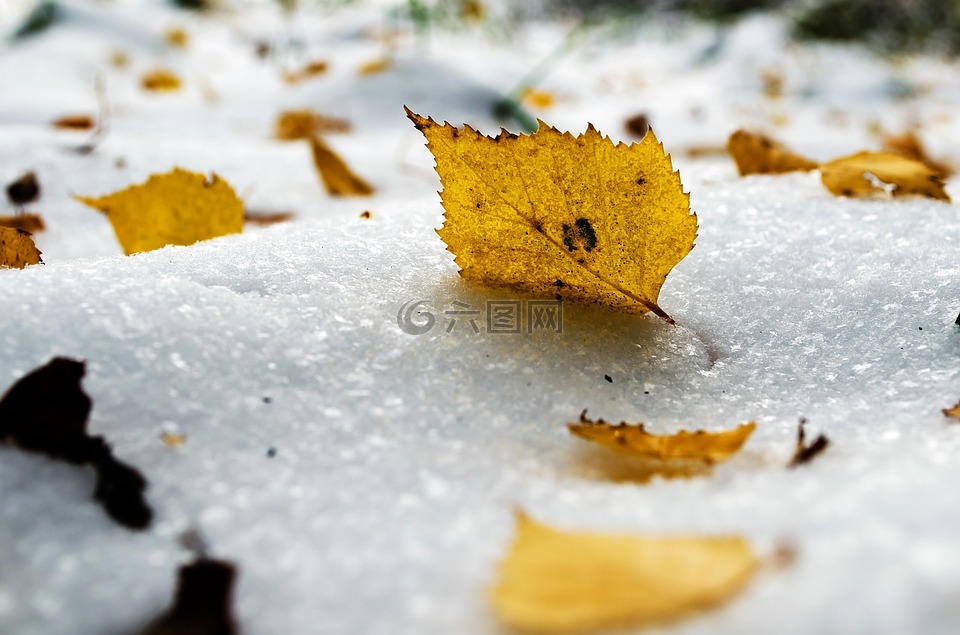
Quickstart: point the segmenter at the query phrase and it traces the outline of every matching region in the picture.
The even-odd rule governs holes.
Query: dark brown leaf
[[[16,205],[22,205],[36,201],[39,198],[41,190],[35,173],[31,171],[26,173],[8,185],[6,189],[7,196],[12,203]]]
[[[825,435],[821,434],[816,437],[813,442],[808,445],[805,442],[805,430],[806,418],[801,418],[799,423],[797,440],[795,452],[788,466],[792,468],[809,462],[824,451],[829,445],[829,440]]]

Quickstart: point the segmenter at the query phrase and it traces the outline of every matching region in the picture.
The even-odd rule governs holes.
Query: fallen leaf
[[[641,113],[630,117],[625,121],[625,128],[630,134],[638,138],[643,138],[646,134],[650,127],[649,119],[645,114]]]
[[[298,83],[303,81],[326,73],[329,67],[327,61],[311,61],[301,68],[293,71],[285,71],[283,75],[284,81],[291,84]]]
[[[943,180],[938,173],[922,163],[891,153],[865,151],[828,162],[819,166],[823,184],[833,195],[851,197],[868,197],[889,195],[895,197],[914,195],[919,195],[949,202],[950,199],[944,188]]]
[[[555,104],[557,100],[554,94],[550,91],[528,88],[522,92],[521,101],[531,107],[541,109],[546,109],[551,107]]]
[[[341,133],[350,131],[352,127],[349,121],[316,113],[308,109],[302,109],[282,112],[278,117],[275,126],[275,138],[282,140],[289,141],[305,139],[309,139],[319,134]]]
[[[93,404],[80,385],[85,372],[85,363],[76,360],[58,357],[21,378],[0,399],[0,443],[11,442],[25,450],[39,453],[77,465],[91,464],[98,475],[94,496],[114,520],[130,529],[144,529],[151,523],[152,512],[142,496],[148,483],[137,470],[115,459],[107,442],[101,436],[90,436],[87,431],[87,420]]]
[[[578,138],[541,123],[539,130],[531,135],[514,135],[504,131],[495,138],[486,137],[468,126],[461,130],[418,115],[407,109],[407,114],[427,140],[443,185],[444,226],[437,231],[455,257],[462,277],[494,287],[506,287],[536,296],[598,304],[631,313],[653,312],[672,322],[656,302],[668,272],[692,249],[697,229],[697,217],[689,211],[689,195],[683,191],[680,177],[652,131],[639,143],[615,145],[591,126]]]
[[[126,255],[162,248],[167,245],[188,245],[227,234],[240,233],[243,227],[243,204],[230,185],[215,174],[208,178],[204,175],[176,168],[170,172],[152,176],[144,183],[102,197],[88,197],[74,196],[75,199],[106,214]]]
[[[947,178],[955,172],[949,165],[930,157],[918,136],[912,130],[899,135],[887,135],[883,141],[883,150],[895,154],[923,163],[938,174],[942,178]]]
[[[391,68],[392,62],[390,58],[385,57],[366,62],[360,65],[357,70],[357,73],[362,76],[368,76],[385,72]]]
[[[957,404],[949,408],[941,410],[945,416],[956,420],[960,420],[960,401]],[[960,317],[958,317],[958,324],[960,324]]]
[[[171,71],[164,69],[154,69],[143,74],[141,78],[141,85],[143,89],[151,91],[162,92],[170,92],[179,90],[182,84],[180,78]]]
[[[244,211],[244,222],[260,226],[267,226],[289,221],[295,216],[290,212],[256,212]]]
[[[176,592],[172,606],[148,627],[139,635],[234,635],[237,631],[236,621],[232,614],[233,590],[237,569],[232,562],[201,557],[193,562],[180,568]]]
[[[0,226],[5,227],[24,230],[32,234],[41,231],[45,230],[45,223],[40,215],[33,213],[23,213],[25,214],[7,215],[0,216]]]
[[[366,210],[360,213],[359,217],[362,219],[371,219],[373,218],[373,214],[370,210]]]
[[[171,27],[164,33],[164,38],[168,45],[174,48],[185,49],[189,43],[189,35],[186,30],[181,27]]]
[[[752,422],[740,425],[736,428],[719,432],[709,432],[702,430],[691,432],[682,430],[672,435],[655,435],[647,432],[643,424],[630,425],[624,422],[613,425],[601,419],[594,421],[587,418],[585,409],[581,414],[579,422],[567,424],[571,434],[614,450],[636,456],[668,461],[675,460],[695,460],[710,464],[726,460],[739,450],[755,429],[756,425]]]
[[[731,135],[727,144],[727,150],[734,160],[741,176],[753,174],[774,174],[798,171],[809,171],[817,168],[816,162],[792,152],[780,143],[764,135],[743,130],[738,130]]]
[[[373,194],[373,188],[364,180],[352,172],[339,156],[318,136],[310,138],[314,163],[328,193],[333,196],[367,196]]]
[[[187,438],[186,435],[168,432],[163,432],[160,436],[160,440],[167,445],[171,447],[178,447],[182,445],[186,442]]]
[[[41,191],[35,172],[31,171],[25,173],[9,184],[6,188],[6,193],[9,200],[16,205],[22,205],[36,201],[39,198]]]
[[[829,439],[823,434],[818,435],[810,445],[805,443],[805,426],[807,422],[805,418],[801,418],[798,427],[797,440],[794,454],[787,466],[791,468],[810,462],[817,456],[827,449],[829,445]]]
[[[547,633],[572,633],[605,628],[651,625],[679,619],[728,600],[744,587],[760,564],[748,544],[742,537],[658,536],[636,536],[565,532],[540,524],[519,511],[516,517],[516,535],[511,549],[500,565],[498,577],[491,591],[492,606],[505,623],[524,632]]]
[[[60,129],[77,130],[88,130],[94,128],[96,124],[94,118],[89,115],[66,115],[56,119],[51,122],[53,126]]]
[[[41,253],[36,247],[31,237],[31,233],[22,229],[0,226],[0,268],[15,268],[22,269],[29,265],[42,264]]]

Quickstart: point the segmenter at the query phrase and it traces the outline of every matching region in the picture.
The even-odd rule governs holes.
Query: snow
[[[960,217],[955,206],[929,200],[857,201],[832,197],[813,174],[740,178],[726,157],[686,157],[689,146],[719,144],[740,124],[763,127],[799,150],[823,159],[877,145],[870,119],[892,132],[915,120],[935,154],[955,155],[960,78],[953,64],[921,56],[890,64],[857,49],[787,45],[778,18],[751,17],[727,34],[715,57],[702,61],[715,35],[707,26],[649,25],[591,38],[561,60],[542,85],[562,98],[537,116],[561,128],[580,132],[589,120],[619,141],[625,117],[644,110],[679,167],[701,225],[696,248],[669,276],[659,303],[680,325],[565,305],[562,333],[476,334],[462,321],[447,334],[448,310],[514,296],[466,285],[436,234],[442,215],[431,158],[400,106],[495,133],[489,106],[560,43],[570,25],[548,22],[517,26],[512,41],[472,31],[434,32],[426,46],[401,37],[392,71],[359,77],[355,67],[383,55],[383,9],[366,6],[307,11],[287,23],[268,4],[220,17],[191,16],[154,3],[70,4],[66,22],[0,54],[2,133],[0,183],[35,168],[45,191],[36,205],[50,228],[37,236],[46,266],[0,272],[0,390],[57,354],[88,360],[84,386],[95,402],[90,427],[147,476],[157,521],[146,533],[132,533],[111,522],[90,499],[93,477],[81,469],[0,447],[0,632],[21,635],[132,632],[169,604],[177,565],[191,558],[176,542],[181,531],[196,526],[218,555],[241,567],[235,607],[243,633],[502,633],[484,595],[511,537],[514,506],[556,526],[605,532],[743,534],[766,556],[784,542],[798,551],[792,567],[762,570],[742,595],[719,609],[648,633],[954,633],[960,623],[960,520],[952,486],[960,477],[960,436],[939,411],[960,399],[959,266]],[[258,210],[296,212],[296,221],[197,244],[123,258],[105,218],[69,197],[109,192],[175,166],[220,173]],[[704,479],[608,482],[596,453],[564,429],[585,408],[609,420],[646,421],[654,431],[725,428],[753,419],[759,427],[742,452]],[[311,169],[308,147],[270,139],[277,111],[305,105],[352,120],[355,131],[328,140],[379,191],[370,199],[331,199]],[[105,76],[113,110],[110,133],[89,157],[68,151],[87,137],[49,129],[53,116],[96,109],[93,77]],[[801,415],[832,440],[831,448],[807,467],[785,470]],[[159,63],[181,71],[188,84],[180,95],[144,95],[137,87],[138,73]],[[285,57],[329,59],[331,75],[288,87],[279,78]],[[424,335],[405,335],[396,324],[401,305],[425,299],[438,324]],[[264,62],[252,55],[253,40],[295,31],[304,43]],[[763,99],[758,74],[773,64],[783,69],[787,93],[779,100]],[[185,25],[193,39],[184,53],[162,47],[162,31],[170,25]],[[915,77],[923,97],[899,98],[888,86]],[[133,67],[113,70],[104,61],[117,46],[129,51]],[[185,445],[170,448],[158,438],[167,430],[187,435]],[[220,99],[208,103],[199,86],[204,77]]]

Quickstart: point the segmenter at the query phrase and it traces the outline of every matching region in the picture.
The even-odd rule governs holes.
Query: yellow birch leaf
[[[924,163],[943,178],[951,177],[954,172],[953,168],[947,163],[935,159],[930,156],[920,138],[911,130],[899,135],[888,135],[884,137],[882,150]]]
[[[365,181],[354,173],[350,169],[343,161],[321,138],[313,136],[311,142],[314,164],[328,193],[333,196],[367,196],[373,194],[373,188]]]
[[[950,199],[944,188],[944,183],[939,173],[921,162],[913,160],[891,153],[866,151],[834,160],[819,166],[822,181],[825,187],[836,196],[856,197],[891,196],[895,197],[918,195],[949,202]]]
[[[793,152],[780,143],[764,135],[743,130],[738,130],[732,134],[727,143],[727,150],[735,162],[741,176],[753,174],[776,174],[797,171],[809,171],[817,168],[816,162]]]
[[[351,125],[349,121],[316,113],[308,109],[285,111],[278,116],[275,126],[275,137],[280,140],[289,141],[308,139],[319,133],[337,133],[350,131]]]
[[[743,587],[758,567],[758,561],[747,542],[740,537],[658,536],[607,535],[561,531],[541,524],[518,511],[516,519],[516,536],[510,551],[499,567],[499,575],[491,593],[493,607],[505,623],[524,632],[542,633],[576,633],[604,628],[648,625],[676,620],[729,599]]]
[[[957,420],[960,420],[960,402],[951,407],[941,410],[946,417]]]
[[[181,86],[181,81],[179,77],[171,71],[164,69],[155,69],[142,75],[141,80],[141,85],[143,89],[157,92],[169,92],[179,90]]]
[[[494,139],[484,136],[468,126],[459,129],[407,111],[408,116],[427,139],[443,186],[444,226],[437,232],[454,255],[464,278],[494,287],[505,287],[532,295],[601,305],[630,313],[653,312],[670,321],[669,317],[656,303],[667,273],[693,248],[698,220],[689,210],[689,198],[670,159],[651,130],[639,143],[615,145],[592,126],[576,137],[543,124],[532,135],[513,135],[504,131]]]
[[[22,269],[29,265],[42,263],[41,253],[36,247],[29,232],[21,229],[0,226],[0,268],[15,268]]]
[[[362,76],[368,76],[382,73],[390,69],[392,65],[390,58],[380,58],[363,63],[357,68],[357,73]]]
[[[756,425],[752,422],[740,425],[734,429],[717,432],[700,430],[693,432],[682,430],[672,435],[656,435],[647,432],[643,424],[630,425],[624,422],[613,425],[601,419],[594,421],[587,418],[584,410],[579,422],[567,424],[571,434],[622,453],[666,461],[675,460],[695,460],[707,463],[715,463],[728,459],[740,449],[755,429]]]
[[[145,182],[108,195],[97,197],[74,196],[75,199],[106,214],[126,255],[162,248],[168,245],[190,245],[200,241],[242,231],[244,215],[243,204],[229,184],[214,174],[209,178],[205,175],[176,168],[170,172],[152,176]]]

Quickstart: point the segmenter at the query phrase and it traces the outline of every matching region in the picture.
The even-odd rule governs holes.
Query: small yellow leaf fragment
[[[352,172],[339,156],[319,137],[315,136],[310,139],[314,163],[328,193],[333,196],[367,196],[373,194],[373,188],[361,178]]]
[[[949,202],[950,199],[944,188],[944,183],[939,173],[920,162],[891,153],[865,151],[850,156],[839,158],[819,166],[822,181],[825,187],[836,196],[861,197],[891,196],[895,197],[918,195]]]
[[[170,92],[179,90],[181,87],[181,81],[179,77],[171,71],[164,69],[154,69],[143,74],[141,78],[141,85],[143,89],[156,92]]]
[[[392,65],[392,61],[388,58],[384,57],[369,61],[362,64],[357,68],[357,73],[362,76],[368,76],[382,73],[390,69]]]
[[[672,322],[656,302],[668,272],[692,250],[697,231],[697,216],[690,213],[689,199],[667,153],[651,131],[638,144],[615,144],[591,126],[577,137],[541,123],[539,130],[531,135],[514,135],[504,131],[495,138],[486,137],[468,126],[462,129],[417,115],[407,109],[407,115],[426,138],[443,186],[444,226],[437,232],[456,258],[462,277],[492,287],[503,287],[538,297],[556,298],[603,306],[630,313],[652,312]]]
[[[186,442],[187,438],[185,435],[168,432],[163,432],[160,436],[161,441],[167,445],[174,448],[181,446]]]
[[[76,115],[66,115],[56,119],[51,122],[55,128],[71,130],[89,130],[95,127],[96,124],[93,116],[82,114]]]
[[[167,29],[164,35],[164,38],[168,45],[174,48],[184,49],[188,46],[189,40],[189,35],[185,29],[181,27],[172,27]]]
[[[740,449],[755,429],[756,425],[752,422],[740,425],[734,429],[717,432],[698,431],[692,432],[682,430],[672,435],[656,435],[646,432],[643,424],[630,425],[624,422],[612,425],[602,419],[595,421],[588,419],[584,410],[578,423],[567,424],[571,434],[623,453],[666,461],[675,460],[693,460],[714,463],[728,459]]]
[[[152,176],[144,183],[101,197],[73,197],[77,200],[106,214],[112,225],[120,243],[127,255],[161,248],[167,245],[190,245],[200,241],[242,231],[244,211],[242,202],[228,183],[215,175],[209,178],[205,175],[176,168],[170,172]]]
[[[557,100],[555,96],[552,92],[544,90],[530,88],[524,91],[521,99],[525,104],[538,109],[545,109],[549,108],[555,104]]]
[[[349,121],[316,113],[308,109],[285,111],[278,116],[275,126],[275,137],[280,140],[288,141],[309,139],[319,133],[336,133],[347,132],[352,128]]]
[[[36,247],[29,232],[21,229],[0,226],[0,268],[13,268],[24,269],[27,265],[42,264],[41,253]]]
[[[949,408],[943,409],[942,411],[945,416],[952,419],[960,420],[960,401],[957,404]]]
[[[291,84],[295,84],[314,77],[325,74],[328,70],[329,66],[327,62],[322,60],[315,60],[308,63],[301,68],[296,70],[288,70],[283,73],[283,77],[284,81]]]
[[[780,143],[764,135],[743,130],[738,130],[732,134],[727,143],[727,150],[735,162],[741,176],[753,174],[774,174],[798,171],[807,171],[816,169],[817,163],[791,151]]]
[[[746,583],[758,567],[758,561],[747,542],[741,537],[657,536],[631,536],[565,532],[541,524],[518,511],[514,543],[499,568],[499,576],[490,593],[494,609],[505,623],[524,632],[539,633],[574,633],[605,628],[649,625],[680,619],[702,609],[713,607],[734,596]]]

